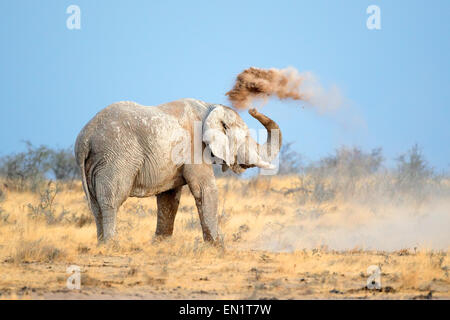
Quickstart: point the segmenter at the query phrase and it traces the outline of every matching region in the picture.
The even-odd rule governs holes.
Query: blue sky
[[[313,71],[325,86],[337,85],[352,107],[334,116],[322,116],[309,109],[298,108],[298,103],[283,103],[272,99],[262,110],[278,122],[283,131],[285,141],[295,141],[294,149],[312,160],[328,154],[341,145],[358,145],[367,150],[381,146],[389,161],[416,143],[421,146],[430,163],[437,168],[448,170],[450,166],[450,104],[450,24],[448,20],[450,1],[363,1],[166,1],[46,0],[36,1],[0,1],[0,87],[2,98],[0,104],[0,155],[25,149],[21,140],[61,147],[72,145],[80,129],[99,110],[111,103],[122,100],[132,100],[145,105],[155,105],[185,97],[192,97],[210,102],[228,104],[224,93],[231,88],[236,75],[250,65],[263,68],[292,66],[302,71]],[[72,3],[81,8],[81,30],[70,30],[66,28],[67,8]],[[381,30],[368,30],[366,8],[373,3],[381,8]],[[258,124],[244,112],[243,119],[253,128]]]

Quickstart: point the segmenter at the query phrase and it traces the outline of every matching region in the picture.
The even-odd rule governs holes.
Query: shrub
[[[421,201],[428,197],[430,193],[434,192],[435,186],[440,184],[439,177],[435,175],[432,168],[430,168],[421,150],[417,144],[414,144],[407,152],[402,154],[396,159],[397,163],[397,167],[395,173],[395,187],[399,190],[412,196],[415,201]]]
[[[279,155],[279,168],[278,175],[287,175],[298,174],[302,171],[303,167],[302,162],[302,156],[291,148],[294,142],[289,142],[284,144],[281,148]]]
[[[320,202],[328,201],[334,198],[338,193],[344,196],[352,196],[359,190],[361,180],[370,176],[378,172],[383,164],[384,159],[381,148],[373,149],[369,154],[356,147],[351,148],[345,147],[341,147],[335,151],[335,154],[326,157],[308,166],[305,171],[308,175],[308,188],[311,192],[311,195],[315,201]]]
[[[64,252],[50,244],[45,242],[41,239],[37,240],[31,241],[20,240],[15,246],[13,254],[11,258],[12,262],[16,263],[33,262],[52,262],[58,258],[64,255]]]
[[[54,201],[56,196],[59,191],[59,186],[50,181],[47,186],[44,190],[40,191],[40,202],[35,206],[28,204],[29,213],[28,216],[32,219],[44,219],[48,225],[59,223],[62,222],[68,212],[63,209],[61,213],[57,215],[54,205]]]
[[[15,190],[22,191],[28,189],[35,191],[45,182],[45,174],[49,168],[49,164],[48,160],[51,152],[46,146],[34,147],[30,142],[26,141],[25,142],[27,150],[26,151],[6,156],[0,159],[0,173],[5,179],[8,188],[17,189]]]
[[[397,169],[396,173],[398,186],[408,189],[415,188],[417,184],[424,183],[427,179],[431,178],[433,174],[433,170],[429,168],[428,164],[423,155],[422,152],[417,144],[416,144],[405,153],[400,155],[396,160],[397,162]]]
[[[5,156],[0,159],[0,176],[4,176],[5,184],[10,188],[19,191],[31,190],[35,192],[45,185],[46,180],[51,177],[57,180],[72,181],[79,177],[79,171],[71,148],[61,149],[53,149],[42,145],[38,147],[33,146],[29,141],[25,141],[26,151]]]
[[[65,149],[61,149],[51,150],[49,160],[49,167],[55,178],[55,179],[59,180],[68,181],[68,180],[72,181],[76,178],[80,178],[79,174],[79,170],[71,147]]]
[[[433,197],[448,196],[450,192],[450,186],[448,182],[448,175],[443,174],[439,175],[435,174],[433,169],[428,164],[417,144],[396,158],[397,166],[393,168],[384,167],[384,158],[380,147],[367,152],[355,147],[351,148],[343,147],[336,150],[334,154],[325,157],[306,166],[298,176],[298,182],[292,188],[279,191],[285,194],[295,194],[301,204],[310,201],[318,204],[328,202],[338,197],[342,199],[349,199],[366,203],[376,203],[380,201],[403,202],[411,202],[419,205],[424,201]]]

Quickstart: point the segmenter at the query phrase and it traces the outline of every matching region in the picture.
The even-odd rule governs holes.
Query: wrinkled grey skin
[[[75,146],[76,159],[81,171],[83,187],[96,222],[98,242],[103,242],[115,236],[117,210],[128,197],[147,197],[156,195],[158,209],[156,235],[163,237],[172,235],[175,216],[179,205],[182,186],[187,184],[195,200],[205,241],[215,242],[218,236],[217,217],[218,195],[212,165],[204,162],[197,164],[188,164],[194,161],[174,162],[172,154],[182,139],[186,139],[188,148],[192,148],[194,135],[194,121],[201,121],[203,141],[200,146],[202,151],[212,150],[212,159],[225,161],[222,166],[224,170],[229,166],[234,172],[241,173],[247,168],[256,166],[269,169],[269,162],[275,158],[281,144],[281,133],[275,122],[253,109],[248,112],[263,124],[268,131],[268,142],[263,146],[259,146],[250,136],[247,125],[235,111],[225,106],[207,103],[193,99],[183,99],[154,107],[142,106],[132,102],[119,102],[111,105],[102,110],[82,129],[77,138]],[[273,152],[262,153],[261,149],[272,141],[272,131],[278,133],[279,145]],[[213,128],[214,135],[205,137],[204,133]],[[227,150],[229,157],[222,151]],[[238,159],[244,164],[238,164]]]

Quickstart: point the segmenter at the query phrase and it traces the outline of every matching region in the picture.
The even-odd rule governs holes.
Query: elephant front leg
[[[214,184],[214,187],[212,186],[205,187],[199,186],[197,192],[197,196],[194,196],[200,219],[203,235],[204,241],[212,242],[216,242],[218,239],[218,220],[217,216],[218,202],[218,193],[216,188]]]
[[[218,193],[212,166],[208,165],[202,165],[185,165],[185,178],[194,197],[198,211],[199,216],[203,233],[203,237],[204,241],[213,242],[217,242],[218,238],[218,220],[217,216],[218,202]]]
[[[156,237],[167,237],[172,235],[175,217],[178,209],[181,194],[182,186],[177,188],[173,189],[157,195],[157,220]]]

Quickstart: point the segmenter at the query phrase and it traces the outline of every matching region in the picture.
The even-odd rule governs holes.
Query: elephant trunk
[[[258,149],[258,153],[263,160],[270,163],[278,154],[281,148],[282,142],[282,136],[281,131],[277,123],[263,114],[259,113],[256,109],[249,109],[249,114],[256,119],[266,128],[267,132],[267,142],[263,145],[257,145]]]

